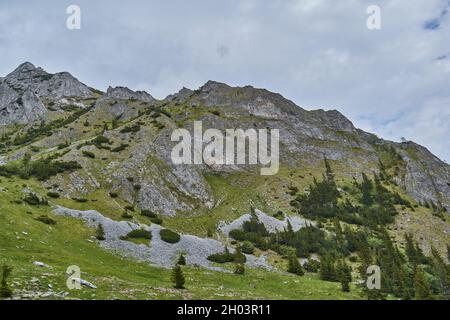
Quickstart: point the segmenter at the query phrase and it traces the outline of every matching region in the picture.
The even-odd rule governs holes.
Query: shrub
[[[237,247],[234,254],[233,253],[233,258],[235,263],[242,264],[246,262],[246,257],[241,251],[239,247]]]
[[[241,246],[241,251],[246,254],[253,254],[255,249],[253,244],[249,241],[244,241]]]
[[[0,298],[11,298],[13,293],[12,289],[9,287],[8,283],[8,279],[13,269],[9,266],[7,265],[3,265],[1,269],[0,289]]]
[[[176,243],[180,241],[180,235],[173,231],[168,229],[164,229],[160,230],[160,235],[162,240],[168,243]]]
[[[180,254],[180,256],[177,262],[178,265],[186,265],[186,260],[183,254]]]
[[[99,223],[96,230],[96,239],[101,241],[105,240],[105,234],[103,226],[101,223]]]
[[[126,210],[134,212],[135,210],[134,206],[129,205],[125,206],[125,208]]]
[[[229,236],[234,239],[239,241],[243,241],[246,240],[246,233],[242,230],[238,229],[234,229],[229,232]]]
[[[94,159],[95,158],[95,154],[94,153],[89,151],[83,150],[82,152],[83,156]]]
[[[151,240],[152,236],[152,235],[151,231],[149,231],[142,229],[137,229],[130,231],[126,236],[126,238],[143,239],[147,239]]]
[[[46,215],[42,215],[34,219],[48,225],[56,225],[56,221]]]
[[[84,203],[88,202],[88,200],[84,198],[75,198],[77,197],[71,199],[73,200],[80,203]]]
[[[219,253],[213,254],[207,257],[208,260],[214,262],[218,263],[222,263],[233,262],[235,259],[234,255],[230,253],[227,247],[225,247],[225,251],[223,253]]]
[[[141,211],[141,214],[144,216],[151,218],[156,218],[157,216],[158,215],[153,212],[147,209],[145,209]]]
[[[133,216],[129,214],[127,213],[129,212],[123,212],[121,216],[121,217],[125,219],[129,219],[133,218]]]
[[[111,152],[117,153],[118,152],[120,152],[126,149],[129,145],[127,144],[121,144],[121,145],[115,148],[113,148],[112,147]]]
[[[162,218],[158,217],[154,217],[156,218],[150,218],[150,220],[151,222],[156,224],[161,225],[163,224],[163,222]]]
[[[290,273],[292,273],[300,276],[304,275],[304,272],[302,267],[300,263],[299,262],[297,257],[293,255],[294,256],[290,256],[288,262],[288,267],[287,271]]]
[[[24,197],[23,200],[24,201],[30,205],[48,205],[48,203],[47,199],[38,197],[35,193],[31,193]]]
[[[179,289],[184,289],[185,279],[181,268],[180,265],[176,264],[172,271],[171,278],[172,283],[173,281],[174,287],[174,288]]]
[[[56,192],[48,192],[47,195],[48,197],[53,198],[58,198],[61,196]]]
[[[118,197],[118,193],[114,192],[110,192],[109,194],[111,198],[117,198]]]
[[[241,275],[243,275],[245,272],[245,266],[242,264],[236,264],[235,271],[234,269],[234,274]]]
[[[308,259],[308,260],[304,265],[304,267],[307,272],[316,273],[319,271],[320,267],[320,262],[314,259]]]

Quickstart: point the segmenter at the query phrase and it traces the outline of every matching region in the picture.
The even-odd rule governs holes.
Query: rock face
[[[55,214],[72,217],[84,220],[90,227],[95,227],[101,223],[105,232],[105,240],[100,242],[101,246],[107,249],[116,251],[123,255],[135,258],[159,266],[168,268],[173,267],[181,253],[185,254],[187,264],[202,266],[211,270],[226,271],[222,268],[213,266],[211,262],[206,258],[210,255],[223,252],[225,245],[221,242],[213,239],[205,238],[184,234],[180,235],[180,241],[173,244],[165,242],[161,239],[160,234],[161,226],[154,224],[150,226],[144,225],[139,225],[135,223],[122,221],[118,222],[112,220],[93,210],[89,211],[79,211],[57,206],[54,211]],[[152,232],[152,238],[149,242],[148,246],[143,244],[139,245],[119,238],[122,236],[126,236],[131,230],[144,229]],[[247,265],[255,267],[262,267],[272,269],[263,257],[257,258],[251,255],[246,255],[247,259]]]
[[[133,91],[130,89],[126,87],[119,87],[111,88],[113,87],[108,87],[107,91],[104,97],[105,98],[113,99],[130,100],[138,100],[146,102],[151,102],[155,100],[150,94],[144,91]]]
[[[413,143],[396,143],[385,141],[371,134],[355,128],[351,121],[335,110],[305,110],[279,94],[249,86],[233,87],[214,81],[209,81],[197,90],[183,89],[161,101],[156,100],[148,93],[123,87],[109,87],[103,97],[65,72],[50,74],[30,63],[24,63],[11,73],[0,80],[0,126],[18,123],[37,122],[48,118],[47,100],[53,101],[54,105],[62,109],[68,105],[83,108],[83,99],[90,98],[87,102],[92,106],[79,122],[88,124],[84,129],[70,127],[57,129],[51,137],[40,137],[39,146],[49,149],[67,141],[80,143],[93,138],[106,125],[103,135],[111,141],[110,149],[124,145],[122,152],[112,152],[93,146],[85,146],[81,150],[97,153],[98,159],[89,159],[83,157],[78,149],[70,147],[61,159],[81,162],[84,169],[64,177],[53,177],[48,185],[63,184],[66,177],[70,183],[64,187],[67,197],[88,194],[100,188],[106,188],[119,194],[121,198],[143,209],[148,209],[164,215],[174,216],[179,212],[211,209],[217,201],[206,176],[214,173],[225,177],[229,174],[244,173],[248,175],[259,175],[259,167],[252,165],[220,165],[213,163],[197,165],[174,165],[171,160],[171,152],[175,142],[170,141],[173,130],[182,127],[192,133],[194,120],[202,121],[204,130],[211,128],[223,131],[227,129],[278,129],[280,133],[280,163],[283,168],[297,168],[306,164],[313,166],[322,163],[324,156],[337,162],[345,168],[340,173],[347,178],[360,178],[362,172],[376,172],[380,157],[379,146],[392,146],[401,156],[405,165],[404,174],[396,177],[397,182],[416,200],[430,200],[450,208],[450,167],[435,157],[426,149]],[[20,158],[27,151],[26,147],[19,147],[3,156],[3,162]],[[160,112],[166,107],[170,109],[168,115]],[[95,128],[95,132],[85,129],[91,125]],[[130,132],[130,127],[138,128],[136,132]],[[99,158],[105,159],[103,163],[99,164]],[[113,120],[117,126],[112,128]]]
[[[29,62],[25,62],[19,66],[12,72],[0,80],[0,125],[19,124],[24,124],[47,119],[46,118],[47,109],[44,105],[41,99],[45,99],[53,101],[68,97],[87,98],[94,96],[92,90],[72,76],[70,73],[64,72],[53,74],[49,74],[41,68],[35,66]]]

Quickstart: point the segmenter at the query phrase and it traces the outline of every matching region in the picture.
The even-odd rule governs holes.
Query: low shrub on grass
[[[47,195],[48,197],[53,198],[58,198],[60,197],[59,193],[55,192],[48,192]]]
[[[95,158],[95,154],[94,153],[89,151],[83,150],[82,152],[83,156],[94,159]]]
[[[29,194],[23,198],[23,201],[30,205],[48,205],[48,200],[44,198],[41,198],[34,193],[31,193]]]
[[[126,239],[124,238],[142,239],[147,239],[151,240],[152,236],[152,235],[151,231],[149,231],[142,229],[137,229],[130,231],[125,237],[121,237],[122,240]],[[123,238],[125,239],[122,239]]]
[[[171,230],[167,229],[163,229],[161,230],[160,231],[160,235],[162,240],[168,243],[176,243],[180,241],[180,235],[177,233]]]
[[[42,215],[34,219],[48,225],[56,225],[56,221],[46,215]]]

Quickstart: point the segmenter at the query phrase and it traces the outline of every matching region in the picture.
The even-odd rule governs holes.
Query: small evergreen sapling
[[[180,254],[179,258],[177,262],[178,265],[186,265],[186,260],[183,254]]]
[[[101,223],[99,223],[96,230],[96,239],[101,241],[105,240],[105,234],[103,226]]]
[[[299,262],[297,257],[293,255],[292,254],[289,258],[288,263],[288,272],[291,273],[301,276],[305,275],[304,274],[303,268]]]
[[[8,278],[10,275],[12,271],[12,267],[11,267],[7,265],[3,265],[1,269],[0,291],[0,298],[4,298],[3,299],[12,297],[13,292],[11,288],[9,287],[8,282]]]
[[[174,288],[179,289],[184,289],[185,279],[181,268],[178,264],[172,269],[171,280],[174,285]]]

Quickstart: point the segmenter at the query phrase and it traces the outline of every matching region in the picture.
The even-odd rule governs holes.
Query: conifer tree
[[[245,272],[245,268],[244,264],[239,264],[238,262],[235,267],[234,274],[243,275]]]
[[[341,290],[344,292],[350,292],[350,284],[352,280],[351,269],[345,262],[346,261],[341,261],[338,263],[338,267],[337,272],[339,280],[341,284]]]
[[[320,279],[326,281],[336,281],[336,272],[334,262],[334,260],[331,255],[325,255],[321,257],[320,262]]]
[[[450,264],[450,246],[448,243],[447,245],[447,259]]]
[[[237,247],[233,255],[234,261],[235,263],[242,264],[246,262],[246,257],[241,251],[240,247]]]
[[[439,290],[440,294],[447,299],[450,299],[450,266],[446,265],[443,259],[437,250],[433,246],[431,249],[433,260],[433,273],[436,277]]]
[[[3,299],[12,297],[13,292],[11,288],[9,287],[8,283],[8,279],[12,271],[12,267],[11,267],[7,265],[2,265],[1,270],[0,289],[0,298],[4,298]]]
[[[178,265],[186,265],[186,260],[183,254],[180,254],[179,258],[177,262]]]
[[[172,269],[171,280],[174,285],[174,288],[179,289],[184,289],[185,279],[181,268],[178,264]]]
[[[372,203],[372,197],[371,193],[373,189],[373,185],[372,181],[368,178],[366,174],[363,171],[362,176],[363,180],[360,186],[360,188],[362,192],[362,204],[364,204],[366,206],[370,206]]]
[[[105,240],[105,234],[103,226],[101,223],[99,223],[96,230],[96,239],[101,241]]]
[[[301,276],[305,275],[304,274],[303,268],[299,262],[297,257],[293,255],[292,254],[289,258],[288,263],[288,272],[291,273]]]
[[[414,283],[415,299],[418,300],[428,300],[432,298],[431,294],[432,294],[430,286],[425,278],[425,274],[420,266],[415,267],[414,276]]]

